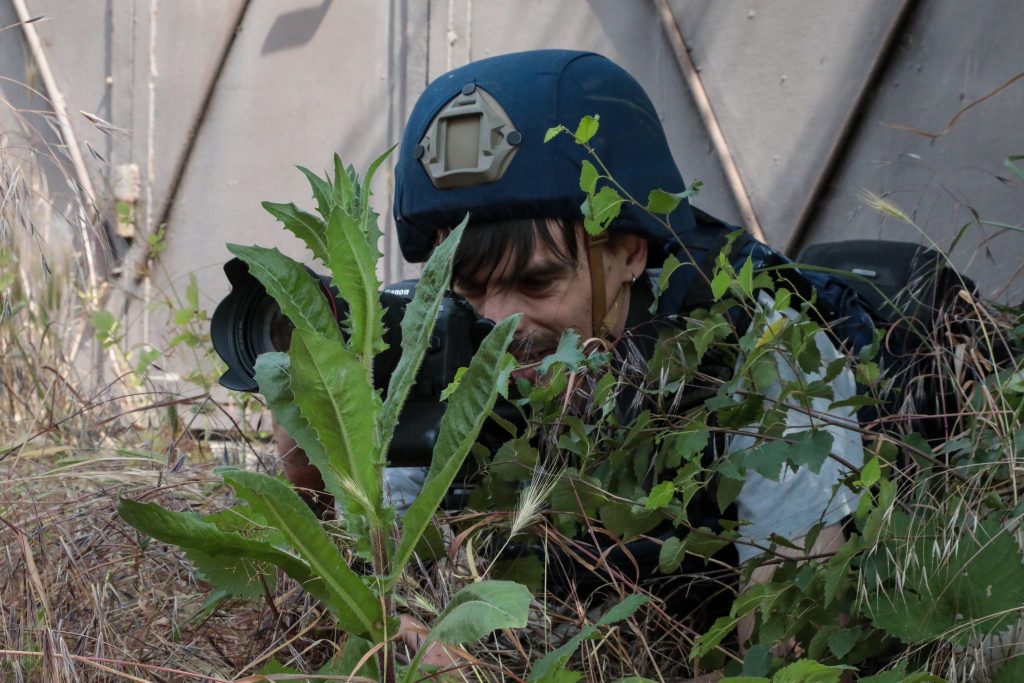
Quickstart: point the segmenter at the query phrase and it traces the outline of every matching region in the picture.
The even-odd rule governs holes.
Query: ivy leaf
[[[581,120],[574,134],[576,142],[580,144],[586,144],[592,139],[599,129],[599,115],[591,116],[586,114]]]
[[[742,292],[749,297],[753,297],[753,263],[752,259],[749,255],[746,260],[742,265],[738,274],[737,283]]]
[[[664,215],[671,214],[679,205],[684,197],[684,193],[670,193],[656,188],[649,193],[648,201],[646,206],[646,210],[654,214]]]
[[[752,677],[762,677],[768,674],[772,661],[772,654],[771,650],[768,646],[761,644],[756,644],[749,649],[744,657],[743,662],[742,675]]]
[[[574,330],[568,329],[563,332],[558,345],[554,353],[550,354],[543,359],[538,370],[541,375],[545,374],[554,364],[559,363],[565,365],[568,370],[576,370],[586,359],[582,349],[580,335]]]
[[[619,216],[624,199],[614,188],[606,185],[594,195],[589,196],[585,199],[581,208],[584,218],[584,225],[588,234],[596,236],[604,232],[612,221]]]
[[[705,424],[698,420],[694,420],[681,430],[668,435],[663,441],[663,450],[666,467],[670,469],[677,468],[681,462],[689,462],[700,456],[707,447],[710,437],[710,430]]]
[[[558,125],[553,127],[548,128],[545,134],[544,139],[544,143],[549,142],[562,132],[568,132],[568,129],[562,125]]]
[[[746,468],[754,470],[769,480],[778,481],[783,466],[790,454],[790,445],[783,440],[773,439],[761,443],[743,452],[742,463]]]
[[[791,449],[790,461],[795,469],[806,465],[813,473],[818,473],[830,454],[833,442],[833,434],[823,429],[805,431],[787,436],[794,439]]]
[[[659,552],[659,571],[664,574],[671,574],[675,572],[682,563],[685,557],[685,546],[682,540],[675,536],[671,536],[663,542]]]
[[[728,289],[733,280],[732,274],[726,269],[719,269],[714,276],[710,284],[714,300],[719,301]]]
[[[841,629],[834,632],[828,637],[828,646],[837,659],[842,660],[853,648],[859,640],[862,634],[862,630],[858,627],[846,629]]]
[[[773,683],[839,683],[843,672],[847,670],[852,670],[852,667],[840,665],[836,666],[827,666],[816,661],[804,658],[793,663],[776,672],[772,679]]]
[[[864,488],[868,488],[877,483],[881,476],[881,468],[878,456],[874,457],[861,469],[860,476],[856,484]]]
[[[595,192],[597,183],[601,176],[595,166],[589,160],[584,160],[581,165],[580,182],[580,189],[589,195]]]
[[[665,507],[671,502],[675,492],[675,487],[673,481],[663,481],[652,488],[646,502],[645,507],[650,510],[657,510]]]

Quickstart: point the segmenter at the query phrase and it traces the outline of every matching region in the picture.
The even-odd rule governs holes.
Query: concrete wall
[[[113,166],[135,163],[141,177],[135,240],[124,240],[107,224],[109,265],[121,264],[124,314],[144,319],[141,336],[158,343],[160,321],[149,320],[138,298],[179,290],[195,273],[209,309],[227,291],[219,267],[228,256],[224,242],[274,244],[299,257],[302,250],[258,207],[261,199],[302,202],[310,193],[295,164],[321,170],[336,152],[360,168],[397,140],[415,97],[431,79],[474,58],[539,47],[587,48],[606,54],[632,72],[653,96],[686,179],[705,182],[697,204],[734,222],[749,210],[772,245],[794,253],[811,242],[866,236],[937,242],[947,247],[963,225],[969,224],[953,255],[988,293],[1017,301],[1024,290],[1017,274],[1024,236],[993,224],[1021,225],[1023,180],[1002,165],[1007,156],[1024,151],[1024,79],[964,113],[952,130],[931,139],[906,128],[939,133],[960,109],[993,91],[1022,69],[1024,48],[1017,35],[1024,24],[1024,5],[1012,0],[967,4],[953,0],[794,0],[713,2],[709,0],[333,0],[220,0],[216,2],[153,0],[26,0],[31,15],[48,17],[34,26],[64,97],[101,204],[109,209]],[[35,82],[33,59],[18,28],[0,32],[0,91],[15,107],[45,109],[45,101],[17,83]],[[675,29],[682,37],[723,137],[715,145],[670,39]],[[166,222],[167,248],[153,270],[139,272],[138,243]],[[914,217],[916,228],[882,216],[859,199],[863,190],[886,195]],[[416,272],[402,261],[388,232],[382,276],[391,281]],[[389,223],[390,167],[378,176],[375,205]],[[0,28],[16,20],[14,0],[0,0]],[[13,131],[17,122],[0,106],[0,126]],[[723,157],[733,161],[737,173],[727,178]],[[36,141],[56,141],[46,126]]]

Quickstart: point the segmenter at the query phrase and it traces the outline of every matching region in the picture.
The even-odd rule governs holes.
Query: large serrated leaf
[[[327,298],[319,284],[301,264],[286,256],[276,249],[229,244],[228,249],[247,264],[250,272],[265,287],[297,330],[313,332],[329,339],[340,339],[340,332]]]
[[[265,562],[277,566],[315,595],[322,598],[324,594],[317,584],[316,578],[306,563],[266,542],[246,538],[236,533],[222,531],[213,524],[202,520],[199,516],[191,513],[169,511],[156,504],[143,503],[123,498],[119,501],[118,513],[125,521],[138,530],[163,542],[179,546],[187,552],[198,551],[208,562],[221,557],[228,564],[234,564],[240,558],[246,558],[254,562]]]
[[[282,222],[285,228],[297,236],[317,258],[326,263],[327,255],[327,248],[326,227],[323,221],[310,213],[298,209],[294,203],[275,203],[264,200],[262,207],[278,220]]]
[[[377,509],[381,494],[380,450],[375,427],[381,402],[371,384],[369,372],[343,344],[312,334],[295,330],[289,354],[291,361],[292,391],[302,416],[316,435],[332,467],[341,478],[346,500],[358,506],[350,509],[357,513]],[[345,485],[346,480],[356,489]]]
[[[298,166],[297,169],[305,175],[311,186],[314,198],[317,204],[317,209],[326,222],[334,206],[332,188],[331,184],[312,171],[302,166]]]
[[[391,377],[381,416],[381,438],[384,445],[390,442],[403,405],[412,386],[427,348],[450,280],[455,253],[468,220],[468,214],[459,226],[435,249],[425,267],[416,288],[413,301],[407,306],[402,323],[402,355]]]
[[[329,597],[326,603],[343,629],[361,635],[380,637],[384,622],[380,603],[371,591],[348,566],[308,506],[283,482],[264,475],[236,470],[227,470],[221,474],[239,497],[246,501],[274,527],[282,533],[288,545],[292,547],[322,581],[323,590]]]
[[[495,405],[501,382],[512,362],[506,352],[521,316],[515,315],[498,323],[485,338],[452,396],[442,420],[429,472],[422,490],[403,518],[403,534],[397,550],[389,583],[392,586],[411,556],[420,537],[443,500],[460,469],[484,422]]]
[[[360,193],[361,203],[361,209],[360,224],[364,226],[373,226],[375,229],[377,225],[376,215],[373,211],[370,203],[371,193],[371,183],[378,169],[391,154],[397,146],[397,144],[391,147],[374,160],[367,169],[364,175],[362,186]]]
[[[282,426],[305,453],[310,463],[319,470],[323,479],[326,491],[339,500],[344,500],[344,492],[341,486],[339,477],[316,433],[302,415],[292,389],[291,362],[287,352],[261,353],[255,364],[255,376],[258,386],[278,424]]]
[[[350,326],[350,346],[360,357],[361,362],[369,368],[374,355],[384,350],[382,312],[379,296],[381,284],[376,275],[376,264],[379,257],[375,239],[369,239],[357,219],[338,207],[329,217],[327,232],[328,255],[327,264],[332,274],[332,281],[349,306]]]
[[[336,153],[333,158],[334,171],[333,190],[333,205],[351,214],[355,214],[357,195],[357,189],[353,181],[354,170],[346,168],[340,156]]]

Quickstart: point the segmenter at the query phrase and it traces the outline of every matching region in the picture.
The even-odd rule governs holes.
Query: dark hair
[[[574,266],[578,265],[581,257],[578,233],[578,222],[562,219],[551,220],[527,218],[477,224],[470,223],[465,232],[456,254],[453,266],[453,276],[456,281],[496,269],[505,256],[509,255],[508,271],[513,273],[524,270],[536,247],[538,238],[560,261]],[[617,249],[619,233],[609,232],[609,248]],[[562,238],[558,240],[559,232]]]

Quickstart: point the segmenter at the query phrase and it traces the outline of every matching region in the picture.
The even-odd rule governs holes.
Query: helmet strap
[[[584,238],[588,254],[592,299],[591,313],[592,327],[592,335],[597,336],[605,336],[608,332],[606,319],[607,312],[606,291],[604,267],[604,250],[608,240],[607,232],[596,236],[585,233]]]

